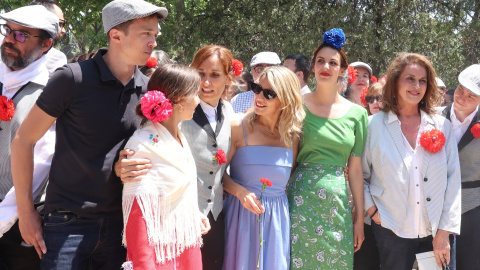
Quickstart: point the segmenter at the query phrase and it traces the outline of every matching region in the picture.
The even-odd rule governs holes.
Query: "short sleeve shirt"
[[[347,113],[342,117],[336,119],[332,119],[320,117],[313,114],[304,106],[306,113],[303,128],[303,134],[300,142],[299,151],[297,158],[297,163],[313,163],[333,165],[344,167],[351,155],[356,156],[361,156],[362,154],[366,139],[368,123],[368,116],[366,110],[358,105],[352,104]]]
[[[128,139],[135,131],[141,120],[135,113],[135,107],[145,92],[148,80],[137,68],[132,79],[125,86],[113,75],[103,59],[106,50],[100,50],[92,59],[61,67],[55,72],[37,101],[37,106],[51,116],[57,118],[57,135],[55,152],[51,167],[49,183],[47,190],[45,205],[46,211],[50,212],[60,208],[71,211],[82,217],[93,218],[117,216],[122,215],[122,183],[113,170],[113,166],[118,156],[118,152],[123,149]]]

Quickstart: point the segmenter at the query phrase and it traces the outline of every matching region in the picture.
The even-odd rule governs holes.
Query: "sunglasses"
[[[375,96],[367,96],[366,95],[365,100],[367,104],[371,104],[375,102],[375,101],[380,102],[382,101],[382,95],[377,95]]]
[[[11,33],[15,34],[13,36],[15,40],[21,43],[24,43],[28,37],[40,37],[42,36],[38,36],[30,35],[21,31],[17,30],[12,30],[9,26],[5,24],[1,24],[0,27],[0,34],[1,34],[6,37],[8,37]]]
[[[263,92],[264,97],[268,100],[271,100],[277,97],[277,94],[272,90],[268,89],[264,89],[259,85],[255,83],[252,83],[252,91],[256,94],[260,94],[260,92]]]

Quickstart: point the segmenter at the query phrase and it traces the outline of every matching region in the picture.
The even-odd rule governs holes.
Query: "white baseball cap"
[[[281,64],[281,61],[278,55],[274,52],[260,52],[252,57],[250,64],[251,68],[252,67],[259,64],[264,64],[277,65]]]

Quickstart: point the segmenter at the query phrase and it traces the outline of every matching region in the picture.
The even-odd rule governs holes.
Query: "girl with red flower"
[[[369,123],[367,139],[362,161],[365,181],[365,209],[373,221],[371,227],[378,247],[382,269],[412,269],[416,253],[433,251],[437,264],[441,267],[450,262],[450,253],[449,234],[460,232],[460,174],[458,152],[453,130],[449,121],[436,114],[434,107],[440,94],[437,90],[435,79],[436,75],[431,63],[425,56],[412,53],[401,53],[391,63],[386,76],[387,80],[384,87],[382,112],[373,115]]]
[[[265,68],[259,78],[259,84],[254,84],[254,108],[241,119],[232,123],[232,143],[228,160],[230,167],[230,175],[225,173],[223,178],[225,191],[229,193],[224,203],[226,236],[225,241],[225,256],[223,269],[273,269],[284,270],[289,269],[290,249],[290,223],[287,197],[285,191],[296,157],[301,129],[301,124],[305,114],[302,105],[299,81],[295,74],[285,67],[276,66]]]
[[[363,107],[367,106],[362,100],[361,96],[362,94],[362,90],[369,87],[371,82],[372,72],[372,68],[367,64],[363,62],[355,62],[350,64],[349,69],[350,74],[350,67],[354,69],[355,73],[355,76],[353,76],[348,80],[349,85],[345,93],[345,97],[350,101]]]
[[[179,128],[179,123],[192,118],[195,109],[199,102],[198,94],[200,78],[194,69],[174,64],[161,66],[153,73],[148,85],[148,90],[137,107],[136,112],[146,122],[132,135],[125,147],[134,151],[133,159],[148,159],[152,165],[148,173],[142,176],[142,181],[124,183],[123,193],[124,235],[123,243],[127,248],[127,262],[123,265],[127,269],[201,269],[202,263],[200,247],[202,243],[201,234],[206,234],[210,227],[208,218],[199,211],[198,205],[197,176],[195,164],[189,145]]]

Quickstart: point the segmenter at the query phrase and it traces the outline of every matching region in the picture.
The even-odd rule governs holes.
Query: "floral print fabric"
[[[301,163],[294,173],[288,186],[288,197],[290,210],[291,224],[291,269],[343,269],[353,269],[353,233],[351,215],[345,181],[343,167],[310,163]]]

